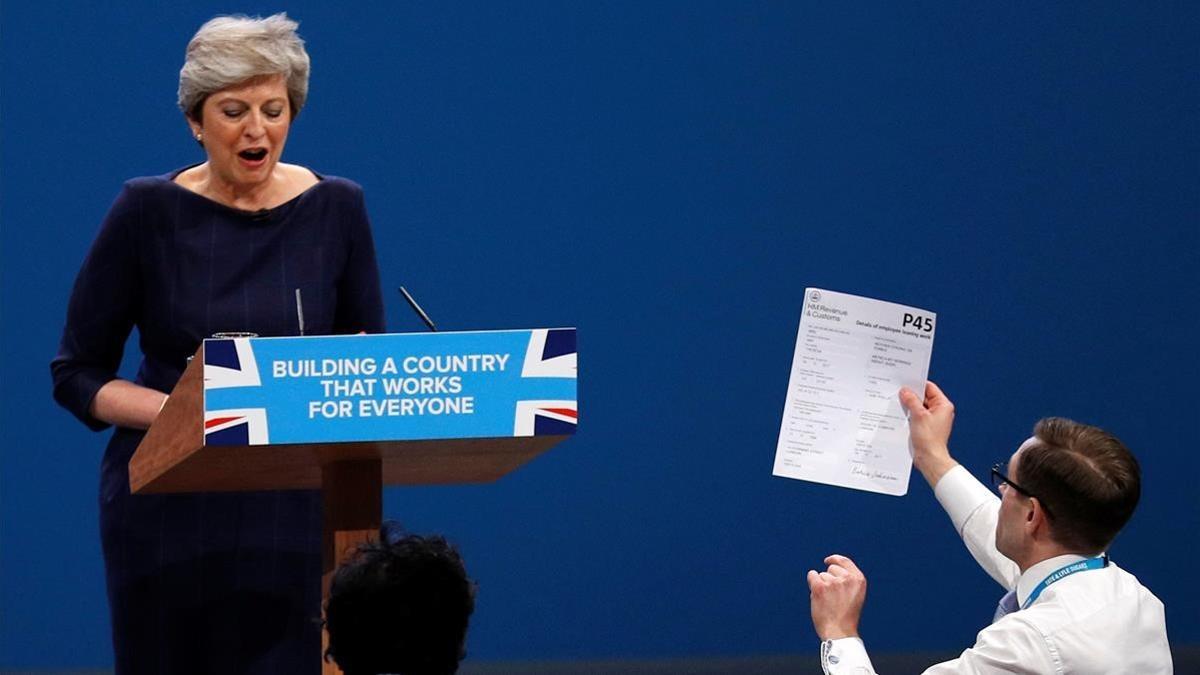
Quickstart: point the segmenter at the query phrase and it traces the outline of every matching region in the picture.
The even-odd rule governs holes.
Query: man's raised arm
[[[948,446],[955,415],[954,405],[935,383],[927,381],[924,401],[908,388],[902,388],[899,397],[909,416],[910,440],[914,464],[934,490],[936,497],[951,519],[956,530],[975,559],[994,580],[1006,589],[1014,588],[1019,568],[996,549],[995,534],[999,505],[997,495],[970,475],[950,454]]]

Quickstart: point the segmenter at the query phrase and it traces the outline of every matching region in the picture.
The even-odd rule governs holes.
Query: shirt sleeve
[[[361,189],[356,189],[352,202],[348,226],[349,252],[338,286],[334,325],[334,332],[341,334],[364,332],[369,333],[381,333],[386,331],[379,272],[372,232]]]
[[[924,675],[986,675],[1019,674],[1037,675],[1062,672],[1061,664],[1055,660],[1053,651],[1043,636],[1032,624],[1013,615],[986,628],[978,634],[976,644],[963,652],[958,658],[932,666],[924,671]],[[877,675],[862,641],[858,637],[824,641],[821,647],[821,662],[824,675]]]
[[[55,400],[93,430],[101,430],[111,425],[92,416],[89,407],[98,390],[116,376],[124,351],[124,346],[135,321],[137,308],[141,303],[136,236],[132,235],[139,216],[139,198],[127,184],[107,214],[76,278],[68,303],[66,320],[57,354],[50,364]]]
[[[976,479],[960,464],[947,472],[938,482],[934,489],[936,497],[946,511],[971,554],[984,570],[1004,588],[1010,590],[1015,587],[1020,571],[1017,565],[999,553],[995,545],[995,534],[1001,500],[993,492]]]
[[[851,637],[824,641],[821,645],[821,661],[824,675],[875,675],[875,671],[867,653],[863,641],[857,637]]]

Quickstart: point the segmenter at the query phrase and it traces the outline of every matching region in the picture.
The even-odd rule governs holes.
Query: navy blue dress
[[[176,173],[127,181],[103,223],[74,285],[59,351],[51,365],[55,399],[94,431],[109,426],[87,414],[97,390],[115,377],[130,330],[136,325],[143,357],[136,382],[169,393],[202,339],[220,331],[250,331],[262,336],[298,335],[295,289],[301,288],[306,334],[383,332],[384,318],[374,246],[360,186],[345,179],[326,177],[296,198],[268,212],[247,213],[207,199],[172,182]],[[253,673],[295,675],[320,671],[320,496],[314,491],[294,491],[140,496],[129,493],[127,464],[144,432],[118,427],[109,442],[101,465],[99,507],[117,674]]]

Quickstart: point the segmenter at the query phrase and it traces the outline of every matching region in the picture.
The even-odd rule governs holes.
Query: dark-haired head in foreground
[[[374,675],[382,672],[403,675],[441,675],[455,673],[465,653],[465,639],[470,615],[474,609],[475,585],[468,577],[460,554],[441,536],[396,535],[387,526],[381,530],[381,541],[365,544],[335,572],[325,613],[325,624],[330,638],[325,657],[333,659],[347,675]]]

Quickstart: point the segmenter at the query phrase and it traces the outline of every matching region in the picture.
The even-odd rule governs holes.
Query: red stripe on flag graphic
[[[221,417],[217,418],[214,418],[205,422],[205,428],[207,429],[232,421],[243,419],[242,417]]]

